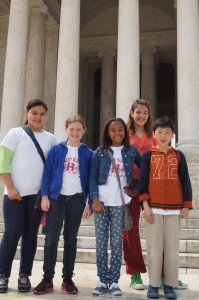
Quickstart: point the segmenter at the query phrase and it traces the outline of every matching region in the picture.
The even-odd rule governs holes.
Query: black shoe
[[[43,278],[41,282],[33,289],[33,293],[37,295],[45,294],[53,291],[53,283],[52,279]]]
[[[75,285],[72,279],[70,278],[64,278],[62,283],[61,290],[66,291],[66,293],[71,294],[76,294],[78,293],[78,289]]]
[[[158,292],[159,288],[158,287],[154,287],[150,285],[149,284],[147,294],[147,298],[152,299],[158,299],[159,297],[159,290]]]
[[[8,278],[5,277],[5,274],[0,274],[0,293],[6,293],[8,289],[8,280],[9,282]]]
[[[31,284],[29,278],[27,274],[19,274],[18,283],[18,291],[21,292],[30,292],[31,288]]]
[[[177,297],[176,293],[175,292],[173,287],[172,286],[164,285],[164,294],[166,299],[176,299]]]

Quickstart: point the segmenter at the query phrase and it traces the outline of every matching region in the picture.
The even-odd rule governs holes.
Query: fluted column
[[[93,141],[94,121],[94,89],[95,77],[96,67],[94,64],[90,63],[87,67],[87,79],[88,77],[87,95],[85,103],[85,114],[87,127],[88,129],[85,137],[85,141],[92,149],[93,145]]]
[[[118,42],[117,69],[117,81],[116,104],[116,116],[124,118],[122,119],[127,120],[130,108],[132,103],[132,99],[139,97],[140,93],[139,66],[139,0],[128,1],[130,0],[119,0],[119,11],[118,34]]]
[[[53,23],[53,20],[50,21],[52,22],[48,27],[48,28],[46,36],[46,46],[47,52],[46,50],[45,65],[44,87],[44,99],[48,106],[48,110],[47,119],[45,127],[48,131],[53,132],[54,132],[54,128],[55,108],[56,84],[57,74],[57,62],[58,48],[58,44],[59,30],[58,25]]]
[[[45,62],[46,36],[46,27],[47,13],[47,9],[44,5],[43,7],[35,7],[31,9],[30,31],[29,38],[28,54],[27,65],[26,78],[25,99],[25,103],[32,99],[38,98],[43,99],[44,93],[44,84]]]
[[[116,54],[116,51],[112,50],[106,50],[104,51],[100,51],[98,54],[99,57],[102,57],[102,71],[101,92],[100,113],[100,141],[102,141],[102,134],[105,124],[109,118],[110,118],[115,116],[115,87],[114,66],[114,58]]]
[[[86,57],[82,54],[80,57],[80,61],[79,78],[79,89],[78,106],[78,112],[81,116],[85,117],[86,115],[86,103],[87,93],[88,75],[88,62]]]
[[[80,0],[62,0],[61,9],[60,29],[59,42],[58,58],[57,81],[56,95],[55,118],[55,134],[59,140],[61,139],[65,139],[65,130],[64,125],[66,118],[72,115],[77,114],[78,110],[78,90],[79,68],[79,49],[80,27]]]
[[[184,0],[178,0],[177,3],[177,70],[178,92],[178,147],[185,149],[189,149],[194,148],[194,154],[199,153],[199,103],[198,98],[199,100],[199,27],[198,0],[192,0],[188,1]],[[191,154],[190,158],[193,157]]]
[[[28,0],[21,0],[19,1],[11,0],[9,22],[6,55],[5,67],[4,80],[3,93],[2,104],[1,127],[0,140],[7,133],[10,128],[22,125],[23,115],[23,109],[25,86],[25,75],[26,65],[27,45],[28,23]]]
[[[155,55],[158,49],[154,48],[150,48],[152,49],[143,49],[142,54],[142,63],[141,82],[141,98],[146,99],[150,101],[150,108],[152,112],[153,116],[155,116],[155,108],[156,110],[155,99],[156,95],[155,90]]]

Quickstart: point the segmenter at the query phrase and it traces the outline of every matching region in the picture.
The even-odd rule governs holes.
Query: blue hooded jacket
[[[42,179],[41,190],[41,196],[47,195],[50,199],[57,200],[60,194],[62,186],[63,177],[64,163],[68,150],[66,141],[64,141],[54,146],[53,146],[49,153],[45,163],[44,168]],[[93,152],[87,145],[81,143],[78,149],[79,165],[80,176],[80,180],[85,201],[86,201],[88,195],[89,189],[89,178],[92,160]]]

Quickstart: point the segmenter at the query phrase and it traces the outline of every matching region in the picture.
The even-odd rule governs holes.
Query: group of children
[[[53,280],[55,269],[58,243],[63,223],[64,250],[62,275],[63,279],[61,289],[70,294],[78,294],[78,289],[72,279],[76,255],[78,229],[83,215],[87,218],[94,213],[95,226],[97,274],[99,278],[99,282],[92,292],[93,296],[109,292],[116,297],[123,294],[118,284],[122,260],[122,251],[126,265],[126,273],[131,275],[131,286],[136,289],[144,289],[140,273],[146,272],[140,243],[139,228],[140,206],[143,210],[146,226],[147,263],[149,276],[148,298],[155,299],[159,298],[159,289],[164,275],[164,293],[166,299],[177,299],[174,287],[178,286],[179,219],[188,217],[189,211],[192,207],[192,191],[186,161],[183,153],[174,149],[170,144],[174,131],[173,122],[167,117],[162,117],[156,120],[153,126],[148,101],[141,99],[135,99],[132,105],[127,124],[120,118],[112,118],[106,123],[103,134],[102,145],[92,152],[81,140],[86,130],[84,119],[77,115],[67,119],[65,124],[67,140],[52,147],[48,154],[44,168],[41,185],[42,201],[41,206],[43,211],[46,211],[46,234],[44,250],[43,279],[33,290],[34,294],[43,294],[53,291]],[[119,176],[124,200],[133,217],[133,228],[129,231],[123,231],[124,211],[121,192],[114,167],[111,162],[111,155],[113,155]],[[110,266],[108,262],[108,246],[109,234],[110,238],[111,255]],[[87,206],[85,201],[89,198]]]

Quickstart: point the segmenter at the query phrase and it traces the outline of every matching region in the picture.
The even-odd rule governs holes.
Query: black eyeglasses
[[[140,99],[138,98],[133,100],[133,104],[149,104],[149,101],[144,99]]]

